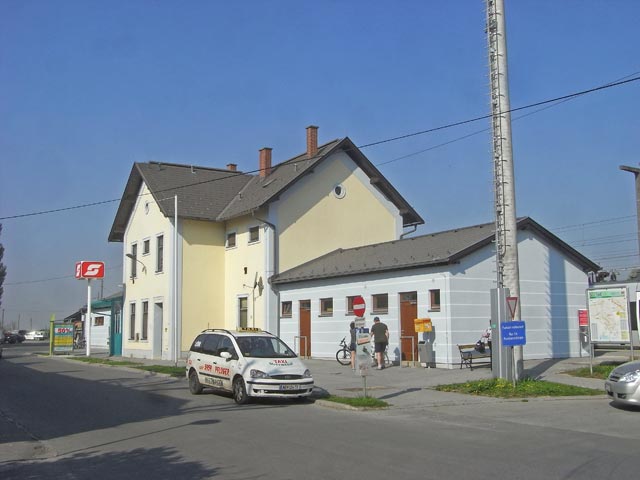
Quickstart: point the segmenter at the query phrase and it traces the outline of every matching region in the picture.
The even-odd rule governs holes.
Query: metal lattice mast
[[[487,32],[490,78],[490,97],[492,116],[492,138],[494,174],[495,228],[497,286],[509,288],[510,295],[520,298],[515,191],[510,109],[507,68],[506,24],[505,19],[504,0],[486,0],[487,10]],[[516,365],[516,376],[519,377],[522,370],[522,347],[516,347],[515,355]],[[520,301],[518,301],[515,318],[520,319]]]

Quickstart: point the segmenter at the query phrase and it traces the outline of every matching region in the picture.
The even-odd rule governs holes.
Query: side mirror
[[[227,360],[230,360],[232,358],[232,354],[231,353],[227,351],[224,351],[220,353],[220,355],[221,357]]]

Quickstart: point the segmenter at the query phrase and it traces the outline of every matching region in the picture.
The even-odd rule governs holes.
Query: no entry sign
[[[366,307],[365,302],[362,296],[356,296],[353,300],[353,311],[356,316],[360,317],[364,316],[365,311]]]

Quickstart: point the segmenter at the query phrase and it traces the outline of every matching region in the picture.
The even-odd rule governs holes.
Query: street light
[[[126,257],[127,257],[141,264],[142,266],[142,272],[146,274],[146,265],[141,261],[134,255],[130,253],[126,253]],[[135,278],[133,274],[131,275],[132,281]]]

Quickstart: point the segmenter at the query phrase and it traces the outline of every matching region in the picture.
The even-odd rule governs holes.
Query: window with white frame
[[[133,243],[131,246],[131,255],[130,259],[131,261],[130,265],[131,271],[131,278],[136,278],[137,276],[137,243]]]
[[[94,317],[94,326],[104,326],[104,316],[96,316],[98,317]]]
[[[148,255],[150,252],[150,239],[147,239],[143,240],[143,249],[142,254],[144,255]]]
[[[130,303],[130,308],[129,329],[129,340],[133,340],[135,339],[136,317],[136,305],[133,301],[133,303]]]
[[[325,316],[332,316],[333,314],[333,298],[321,298],[320,301],[320,315]]]
[[[148,334],[148,316],[149,312],[148,310],[149,302],[147,301],[143,301],[142,304],[142,324],[141,339],[143,340],[147,340]]]
[[[236,232],[229,232],[228,234],[227,232],[226,243],[226,248],[232,248],[236,247]]]
[[[372,295],[372,313],[377,314],[384,314],[388,313],[388,294],[387,293],[383,294],[378,294]]]
[[[440,289],[430,289],[429,292],[429,311],[433,311],[437,312],[441,310]]]
[[[239,297],[238,302],[238,325],[240,328],[244,328],[248,327],[248,297]]]
[[[260,232],[260,228],[259,226],[249,227],[249,243],[255,243],[259,241],[260,239],[259,230]]]
[[[281,304],[281,317],[285,317],[288,318],[292,317],[292,302],[290,301],[283,301]]]
[[[164,236],[159,234],[156,238],[156,273],[160,273],[163,272],[164,258]]]

